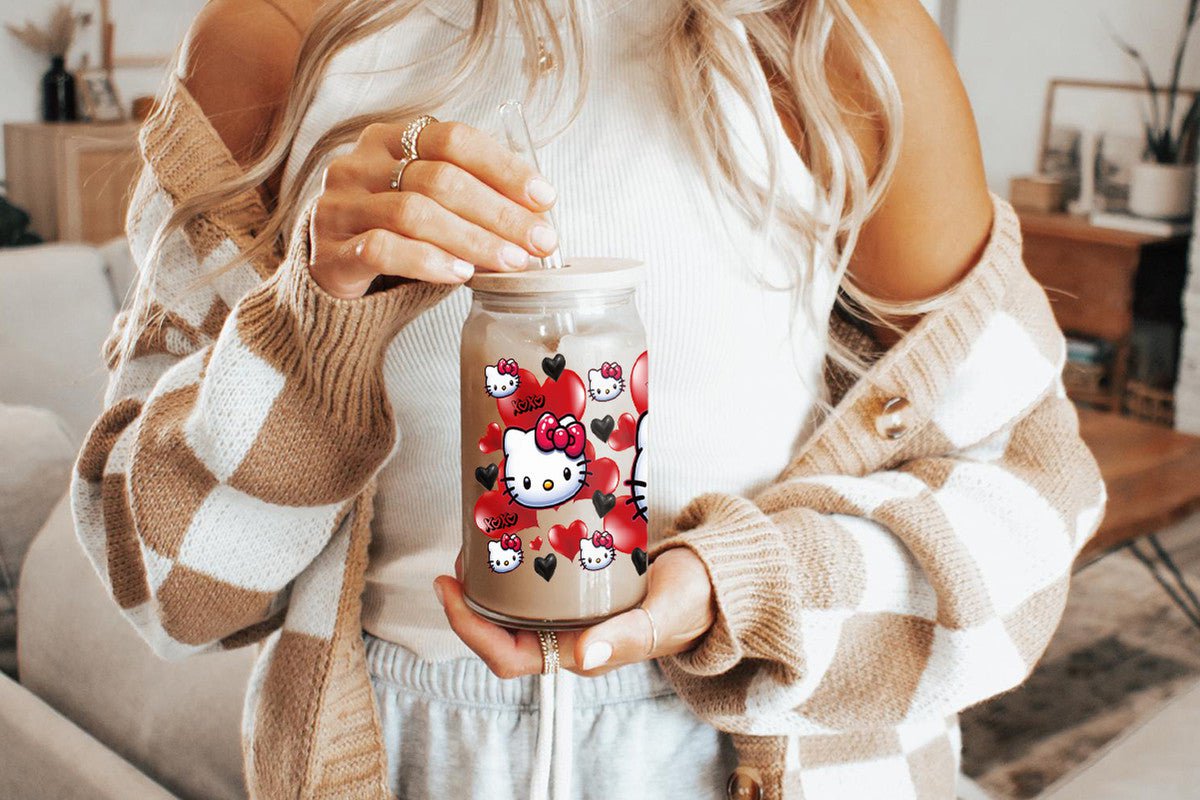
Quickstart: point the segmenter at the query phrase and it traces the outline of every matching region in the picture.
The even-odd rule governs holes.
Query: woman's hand
[[[476,267],[493,271],[520,270],[527,265],[530,255],[547,256],[558,246],[554,230],[539,214],[553,205],[556,190],[528,164],[490,135],[460,122],[431,122],[423,128],[416,143],[420,157],[405,167],[399,190],[390,189],[393,171],[402,154],[401,139],[406,125],[378,123],[365,127],[352,152],[333,160],[327,168],[311,225],[311,276],[326,292],[344,299],[362,297],[379,274],[440,283],[460,283],[470,278]]]
[[[658,634],[657,648],[651,650],[653,636],[648,615],[635,608],[585,630],[558,632],[561,667],[585,676],[596,676],[624,665],[687,651],[709,628],[715,619],[713,592],[706,568],[697,556],[688,548],[672,548],[655,558],[648,572],[648,593],[642,604],[653,618]],[[465,604],[460,580],[444,575],[434,580],[434,587],[453,630],[501,679],[541,673],[543,665],[539,642],[536,632],[508,630],[480,617]]]

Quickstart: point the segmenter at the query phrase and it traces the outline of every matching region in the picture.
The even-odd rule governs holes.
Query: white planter
[[[1195,195],[1196,164],[1162,164],[1151,162],[1143,162],[1133,167],[1130,186],[1129,207],[1130,212],[1141,217],[1168,219],[1191,217]]]

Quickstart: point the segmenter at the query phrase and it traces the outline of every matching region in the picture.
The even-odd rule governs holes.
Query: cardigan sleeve
[[[994,314],[971,310],[979,329],[924,416],[915,420],[892,462],[860,473],[828,469],[832,458],[803,452],[778,480],[753,499],[721,494],[702,495],[686,506],[653,554],[678,545],[694,550],[709,569],[717,607],[716,624],[692,650],[664,661],[664,668],[684,699],[708,722],[733,733],[767,736],[859,730],[945,717],[1022,682],[1043,652],[1063,610],[1073,558],[1099,524],[1106,497],[1097,465],[1079,436],[1077,416],[1060,383],[1064,344],[1040,289],[1027,275]],[[871,391],[852,392],[836,407],[826,425],[856,432],[836,441],[850,443],[876,435],[870,422]],[[907,377],[938,366],[909,352],[891,360],[893,370]],[[948,348],[927,338],[925,355]],[[895,347],[914,351],[926,346],[903,341]]]
[[[153,252],[148,245],[173,202],[153,169],[145,169],[134,193],[127,230],[140,274],[136,290],[148,294],[156,320],[142,329],[128,358],[117,345],[129,320],[120,314],[105,347],[110,373],[104,411],[90,431],[76,463],[71,495],[78,537],[117,604],[156,652],[169,659],[259,640],[281,623],[292,581],[349,525],[355,499],[387,460],[397,438],[381,372],[386,346],[403,325],[443,296],[444,288],[414,281],[354,300],[337,299],[317,287],[308,270],[308,213],[302,214],[288,251],[265,268],[244,264],[232,271],[216,268],[238,254],[228,219],[204,216],[168,237]]]

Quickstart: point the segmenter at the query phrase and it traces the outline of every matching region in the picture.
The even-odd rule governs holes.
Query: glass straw
[[[505,102],[498,107],[505,136],[510,149],[525,158],[540,174],[541,170],[538,164],[534,146],[521,103],[514,99]],[[539,269],[561,269],[564,265],[560,238],[559,245],[554,252],[544,258],[534,257]],[[556,233],[560,233],[553,207],[547,213],[549,223]]]

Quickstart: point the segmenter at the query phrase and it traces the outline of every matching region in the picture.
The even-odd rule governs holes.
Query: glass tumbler
[[[645,597],[647,561],[646,440],[648,363],[644,329],[633,300],[643,272],[638,261],[579,257],[563,268],[507,273],[479,273],[468,283],[474,298],[461,335],[463,574],[467,603],[481,615],[506,627],[549,630],[585,627],[635,606]]]

